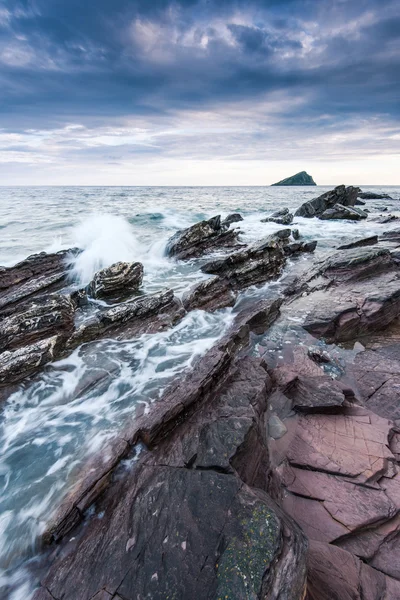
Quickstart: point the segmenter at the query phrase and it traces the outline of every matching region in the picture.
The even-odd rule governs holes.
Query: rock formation
[[[41,581],[34,600],[136,600],[140,597],[212,600],[219,598],[278,600],[400,600],[400,258],[398,254],[399,230],[394,229],[383,234],[346,243],[336,252],[309,259],[297,275],[290,273],[280,280],[280,295],[256,301],[249,296],[227,332],[193,367],[171,384],[146,412],[137,407],[118,435],[89,460],[45,526],[42,543],[51,547],[40,559]],[[202,271],[213,276],[195,286],[180,302],[171,290],[135,297],[108,307],[87,301],[81,291],[61,290],[46,296],[34,295],[14,303],[15,311],[0,315],[0,383],[9,385],[36,371],[41,365],[84,342],[108,335],[121,339],[171,326],[188,310],[199,307],[209,310],[235,303],[239,290],[278,277],[288,256],[314,250],[316,242],[294,241],[290,229],[283,229],[254,244],[205,263]],[[193,230],[180,236],[177,250],[187,256],[204,252],[205,237]],[[216,221],[210,224],[210,250],[220,247],[217,238],[229,230]],[[139,266],[116,267],[118,293],[123,292],[119,275],[141,274]],[[19,285],[10,271],[3,271],[13,289]],[[105,279],[111,296],[113,276]],[[35,275],[29,282],[35,289]]]
[[[358,193],[358,198],[360,198],[364,200],[375,199],[386,199],[393,200],[393,198],[389,195],[384,193],[382,194],[375,192],[362,192],[360,191],[359,195]]]
[[[293,214],[290,213],[288,207],[274,212],[268,217],[261,220],[261,222],[272,222],[283,225],[290,225],[293,220]]]
[[[354,207],[356,200],[361,189],[350,186],[346,188],[343,184],[335,188],[310,201],[306,202],[295,212],[295,216],[310,218],[322,215],[327,210],[334,207],[337,203],[345,207]]]
[[[312,176],[308,175],[304,170],[292,176],[271,185],[274,186],[315,186],[317,185],[313,179]]]
[[[359,220],[366,219],[368,215],[360,209],[353,207],[347,207],[337,203],[331,208],[329,208],[322,213],[319,217],[322,220],[342,219],[353,220]]]
[[[143,265],[138,262],[132,263],[118,262],[96,273],[87,287],[87,293],[94,298],[112,298],[127,297],[140,288],[143,278]]]
[[[178,232],[168,241],[166,250],[167,256],[174,257],[182,260],[200,256],[222,247],[231,247],[237,245],[238,230],[229,230],[232,219],[227,222],[221,222],[221,218],[219,215],[206,221],[202,221],[184,230]]]
[[[141,438],[149,449],[141,455],[135,467],[104,487],[99,487],[97,494],[104,491],[95,504],[104,517],[91,519],[76,545],[63,544],[64,552],[56,556],[34,599],[42,600],[46,597],[88,600],[101,593],[128,600],[141,596],[209,599],[224,597],[300,600],[304,597],[306,570],[306,542],[300,529],[279,508],[266,491],[268,482],[268,452],[264,417],[270,381],[260,359],[238,358],[236,354],[248,344],[251,323],[256,323],[259,332],[264,318],[270,323],[268,303],[239,316],[228,334],[198,362],[194,370],[181,382],[170,387],[148,416],[135,424],[135,433],[128,435],[132,443]],[[75,508],[75,522],[82,507],[83,487],[70,506]],[[96,479],[100,481],[105,468],[98,465]],[[74,522],[67,519],[68,528],[56,529],[65,535]],[[92,476],[91,502],[95,499]]]

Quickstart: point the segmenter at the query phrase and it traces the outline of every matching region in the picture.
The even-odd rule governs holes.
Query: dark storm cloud
[[[167,0],[34,0],[7,0],[0,11],[0,125],[5,129],[49,126],[74,121],[96,124],[106,117],[122,118],[128,115],[168,114],[174,111],[212,107],[235,101],[251,103],[269,93],[278,91],[307,99],[298,110],[312,119],[323,113],[349,115],[356,111],[369,115],[378,112],[394,118],[399,113],[398,90],[400,66],[398,38],[400,16],[395,2],[360,1],[294,0],[277,1],[185,0],[174,2]]]

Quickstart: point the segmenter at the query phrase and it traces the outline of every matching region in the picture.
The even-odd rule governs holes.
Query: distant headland
[[[302,171],[292,176],[271,185],[274,186],[315,186],[317,185],[311,176],[304,171]]]

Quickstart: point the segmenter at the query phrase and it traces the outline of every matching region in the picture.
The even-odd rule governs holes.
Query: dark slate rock
[[[362,238],[354,241],[351,241],[347,243],[337,247],[338,250],[352,249],[355,248],[368,246],[377,244],[378,242],[378,237],[377,235],[373,235],[366,238]]]
[[[243,221],[243,217],[238,213],[233,213],[231,214],[230,214],[222,221],[221,226],[224,227],[224,226],[228,227],[233,223]]]
[[[47,337],[61,334],[66,338],[70,336],[74,328],[74,319],[75,307],[70,297],[56,294],[46,296],[38,297],[35,301],[19,306],[18,310],[0,321],[0,351],[7,349],[14,349],[25,345],[29,345]]]
[[[5,315],[13,312],[17,304],[44,293],[50,293],[59,290],[66,285],[68,266],[72,258],[80,252],[77,248],[48,254],[44,252],[30,256],[23,261],[12,267],[0,267],[0,313]]]
[[[356,200],[359,192],[359,188],[350,186],[346,188],[343,184],[331,190],[312,200],[305,203],[295,212],[295,216],[310,218],[320,215],[328,209],[333,207],[336,204],[340,204],[344,206],[354,206]]]
[[[271,185],[274,186],[315,186],[317,185],[313,179],[312,176],[308,175],[304,170],[292,176]]]
[[[326,210],[318,217],[322,220],[344,219],[351,220],[360,220],[368,218],[366,213],[360,209],[353,207],[347,207],[337,203],[333,207]]]
[[[114,298],[127,297],[133,292],[138,291],[143,281],[143,265],[138,262],[131,263],[123,262],[119,262],[97,272],[87,287],[87,291],[88,295],[94,298]]]
[[[364,200],[377,199],[386,199],[393,200],[393,199],[390,195],[383,193],[385,194],[380,194],[376,192],[361,192],[358,194],[358,198],[360,198]]]
[[[178,231],[175,235],[171,237],[167,244],[166,251],[167,256],[174,257],[182,260],[200,256],[206,253],[222,247],[231,247],[237,245],[238,230],[229,230],[229,225],[221,223],[221,217],[217,216],[207,221],[202,221],[182,231]]]
[[[261,222],[272,222],[283,225],[290,225],[293,220],[293,214],[289,212],[289,208],[285,208],[277,211],[273,213],[268,217],[261,220]]]

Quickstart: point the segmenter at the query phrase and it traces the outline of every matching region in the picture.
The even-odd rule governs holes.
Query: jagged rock
[[[243,217],[238,213],[234,213],[230,214],[222,221],[221,226],[224,227],[228,227],[233,223],[243,221]]]
[[[320,219],[325,220],[339,219],[356,220],[361,220],[367,218],[367,213],[366,213],[360,209],[352,207],[347,207],[337,203],[333,207],[326,210],[319,216]]]
[[[0,312],[4,315],[13,312],[17,303],[40,294],[57,291],[65,286],[68,263],[75,256],[80,252],[77,248],[48,254],[44,252],[30,256],[23,261],[12,267],[0,267]]]
[[[275,452],[279,459],[279,465],[274,474],[280,481],[284,508],[301,526],[310,539],[331,543],[346,536],[394,517],[400,509],[400,497],[389,497],[385,489],[386,476],[390,475],[395,458],[388,448],[388,442],[392,425],[390,421],[378,417],[366,409],[359,407],[341,408],[342,414],[323,415],[319,414],[299,416],[287,421],[288,433],[283,439],[275,442]]]
[[[400,240],[400,229],[392,229],[394,230],[385,231],[382,235],[381,237],[383,240],[392,241],[396,242]]]
[[[74,327],[74,318],[75,308],[73,303],[69,297],[55,294],[39,297],[30,303],[20,306],[18,311],[0,321],[0,351],[7,349],[14,349],[23,345],[30,345],[44,338],[56,335],[64,336],[66,338],[71,335]]]
[[[367,203],[362,200],[358,198],[357,199],[355,202],[355,205],[363,206],[367,205],[365,204]]]
[[[399,217],[395,215],[389,214],[391,215],[380,217],[379,217],[376,219],[375,220],[376,222],[381,224],[385,224],[398,220]]]
[[[193,286],[183,297],[183,304],[187,310],[198,308],[206,310],[215,310],[222,307],[234,305],[237,297],[238,291],[247,287],[265,282],[278,276],[285,262],[285,254],[283,250],[283,245],[290,235],[290,229],[280,231],[245,249],[234,253],[225,258],[212,261],[202,266],[202,271],[216,276]]]
[[[10,385],[19,382],[24,378],[34,373],[45,364],[58,358],[64,348],[65,339],[61,336],[55,336],[44,339],[29,345],[21,347],[15,350],[6,350],[0,354],[0,386]]]
[[[300,233],[298,229],[292,229],[292,236],[294,240],[298,240],[300,237]]]
[[[223,247],[231,247],[237,245],[238,230],[229,230],[229,225],[222,225],[220,215],[206,221],[202,221],[182,231],[178,231],[175,235],[171,237],[167,244],[166,251],[167,256],[174,257],[178,259],[187,259],[200,256],[205,253]]]
[[[308,576],[306,600],[400,600],[400,585],[398,581],[389,577],[365,564],[355,556],[339,548],[324,543],[312,541],[310,545],[308,561]]]
[[[293,220],[293,214],[289,212],[289,208],[284,208],[273,213],[268,217],[261,220],[261,222],[272,222],[283,225],[290,225]]]
[[[296,242],[287,244],[283,247],[285,254],[292,255],[301,252],[305,252],[309,253],[314,252],[318,242],[317,241],[305,242]]]
[[[123,432],[123,439],[141,439],[153,450],[141,454],[135,466],[108,483],[95,505],[103,518],[90,518],[74,544],[64,542],[60,551],[49,556],[51,564],[35,599],[42,598],[45,589],[55,598],[89,600],[102,590],[113,596],[117,593],[126,600],[136,600],[138,594],[143,597],[212,600],[225,596],[243,599],[260,597],[270,600],[302,600],[305,592],[305,576],[306,542],[300,530],[277,506],[265,491],[268,475],[265,412],[270,381],[261,361],[255,358],[235,358],[240,350],[249,343],[249,328],[268,324],[268,307],[264,303],[239,315],[230,330],[197,364],[194,370],[167,390],[150,413],[134,424],[135,434]]]
[[[320,215],[328,209],[333,207],[336,204],[340,204],[343,206],[354,206],[356,200],[359,192],[359,188],[350,186],[346,188],[343,184],[331,190],[312,200],[305,203],[296,211],[294,216],[297,216],[309,218]]]
[[[272,184],[272,186],[315,186],[317,185],[313,179],[312,176],[308,175],[305,171],[302,171],[293,176],[287,178],[278,182],[279,183]]]
[[[284,256],[281,231],[252,245],[245,249],[231,254],[225,258],[214,260],[203,265],[202,271],[211,274],[217,274],[238,281],[242,280],[245,285],[250,281],[249,285],[266,280],[266,278],[275,276],[279,274],[284,262]],[[288,234],[285,233],[286,238],[290,236],[290,230],[286,230]],[[253,281],[253,272],[257,274]]]
[[[215,276],[191,287],[182,297],[182,303],[186,310],[202,309],[211,312],[229,306],[234,306],[238,295],[238,291],[234,286],[229,279],[223,277]]]
[[[351,249],[355,248],[368,246],[377,244],[378,242],[378,237],[377,235],[373,235],[366,238],[362,238],[354,241],[351,241],[347,243],[337,247],[338,250]]]
[[[385,194],[380,194],[376,192],[361,192],[361,190],[359,194],[358,192],[358,198],[360,198],[364,200],[375,199],[386,199],[393,200],[393,199],[390,195],[383,193]]]
[[[79,325],[67,342],[67,350],[71,350],[82,343],[94,340],[112,332],[113,336],[120,339],[146,332],[154,332],[171,325],[182,316],[182,307],[180,303],[175,297],[172,290],[164,290],[156,293],[138,297],[116,305],[110,308],[100,308]]]
[[[133,292],[137,291],[141,285],[143,280],[143,266],[140,262],[133,263],[119,262],[97,272],[87,287],[87,293],[94,298],[114,298],[123,296],[127,297]]]
[[[337,408],[341,409],[345,400],[345,396],[340,386],[333,381],[330,377],[322,375],[316,377],[304,376],[299,375],[293,380],[288,383],[283,390],[284,395],[292,401],[292,408],[300,412],[313,413],[313,412],[322,413],[326,411],[330,412],[334,412]]]

